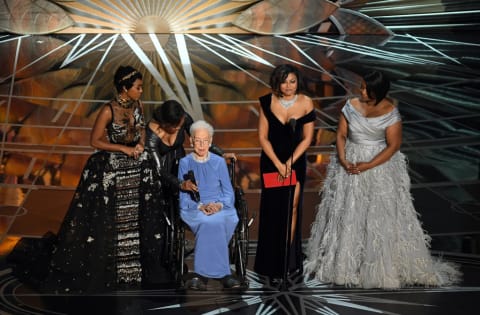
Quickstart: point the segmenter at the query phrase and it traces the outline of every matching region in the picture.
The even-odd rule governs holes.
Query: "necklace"
[[[280,104],[286,109],[290,108],[296,101],[298,96],[298,94],[294,94],[296,95],[290,100],[285,100],[283,97],[279,99]]]
[[[198,154],[194,153],[193,154],[193,158],[196,162],[203,163],[207,162],[210,158],[210,154],[208,151],[205,157],[200,157],[196,155]]]
[[[131,108],[134,101],[130,99],[125,99],[120,96],[117,97],[117,102],[121,107],[126,108]]]

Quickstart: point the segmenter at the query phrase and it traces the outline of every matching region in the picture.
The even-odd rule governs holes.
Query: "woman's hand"
[[[347,173],[351,175],[357,175],[369,169],[370,168],[368,163],[366,162],[359,162],[355,164],[348,164],[346,168]]]
[[[359,162],[355,164],[355,169],[356,167],[357,174],[361,173],[371,168],[369,164],[370,163],[364,162]]]
[[[137,147],[133,147],[125,146],[123,148],[123,153],[124,153],[130,157],[134,157],[132,158],[137,159],[143,151],[143,149],[140,153],[137,149]]]
[[[291,171],[291,166],[290,169],[288,168],[287,164],[279,163],[276,167],[279,174],[282,178],[286,178],[290,175]]]
[[[212,203],[204,204],[200,205],[199,210],[203,212],[206,215],[211,215],[216,213],[220,211],[222,207],[222,205],[221,203],[217,203],[211,202]]]
[[[125,148],[123,152],[129,156],[130,157],[134,157],[132,158],[137,159],[144,151],[144,146],[140,144],[138,144],[134,147],[125,146]]]
[[[144,146],[141,144],[137,144],[135,147],[135,151],[140,154],[142,154],[144,151]]]
[[[237,157],[236,157],[235,153],[224,153],[223,156],[225,159],[234,159],[232,160],[237,161]]]
[[[356,166],[356,164],[350,162],[344,159],[340,159],[339,162],[345,170],[349,175],[358,174],[358,170]]]
[[[287,176],[285,177],[289,177],[291,175],[292,171],[292,160],[290,159],[288,159],[285,164],[286,168],[286,174]]]
[[[198,192],[198,186],[193,183],[189,178],[188,180],[182,181],[180,184],[180,189],[184,191],[191,191]]]

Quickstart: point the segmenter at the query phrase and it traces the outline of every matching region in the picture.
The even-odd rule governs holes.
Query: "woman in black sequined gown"
[[[142,284],[150,283],[166,272],[163,263],[164,236],[165,232],[163,193],[159,176],[154,170],[153,160],[144,148],[145,138],[145,125],[142,104],[139,99],[142,93],[142,74],[129,66],[118,68],[113,81],[119,95],[100,109],[91,134],[91,145],[98,150],[88,158],[72,201],[54,241],[52,254],[44,259],[49,261],[45,277],[34,264],[39,262],[32,261],[32,266],[24,265],[16,267],[15,273],[21,280],[37,286],[41,291],[63,293],[93,293],[140,288]],[[26,256],[35,257],[35,253],[25,252]]]

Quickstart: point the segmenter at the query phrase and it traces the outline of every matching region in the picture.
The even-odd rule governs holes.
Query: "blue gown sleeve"
[[[219,164],[219,176],[222,192],[219,197],[220,197],[218,201],[219,202],[223,203],[223,208],[234,208],[234,193],[233,189],[229,175],[227,166],[225,161],[222,159]]]

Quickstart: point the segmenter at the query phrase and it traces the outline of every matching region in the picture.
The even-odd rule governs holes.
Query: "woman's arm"
[[[179,205],[181,210],[193,210],[193,209],[197,210],[199,203],[193,201],[189,192],[181,189],[180,191],[179,200]],[[178,181],[183,183],[184,176],[188,173],[187,157],[183,157],[185,158],[180,159],[179,163],[178,176],[177,175]]]
[[[293,158],[293,163],[295,163],[301,155],[303,155],[308,148],[311,144],[313,139],[314,129],[314,121],[307,123],[303,126],[303,137],[302,141],[298,144],[294,151],[292,156]]]
[[[305,152],[309,147],[312,143],[314,134],[314,121],[306,123],[303,127],[303,137],[300,143],[296,147],[292,155],[292,159],[290,159],[286,162],[287,166],[287,170],[290,175],[291,169],[291,164],[295,163]],[[308,97],[304,95],[305,113],[310,113],[314,108],[313,101]],[[292,161],[293,158],[293,163]]]
[[[162,158],[157,150],[156,142],[152,139],[148,139],[147,145],[148,145],[157,169],[157,171],[161,178],[165,181],[169,183],[171,187],[178,187],[180,188],[181,181],[178,179],[176,175],[172,174],[162,166],[161,160]],[[167,158],[169,157],[165,157],[163,158]]]
[[[392,125],[386,128],[386,147],[369,162],[360,162],[355,165],[360,173],[361,172],[373,168],[386,162],[399,150],[401,145],[402,139],[402,124],[400,120]]]
[[[146,140],[146,145],[153,158],[157,171],[160,176],[164,182],[168,183],[172,187],[176,187],[181,190],[198,191],[197,187],[189,180],[178,180],[177,174],[173,174],[168,170],[162,166],[162,160],[165,159],[170,160],[174,163],[176,163],[172,160],[175,160],[179,154],[177,153],[180,151],[178,147],[171,151],[166,152],[163,157],[160,155],[159,148],[161,140],[153,131],[148,133],[149,136]],[[146,127],[152,130],[152,127],[149,123]],[[183,144],[180,144],[181,147]]]
[[[219,195],[218,202],[222,203],[223,207],[234,208],[235,196],[233,188],[228,170],[228,166],[224,160],[222,160],[219,165],[218,172],[219,179],[221,183],[221,188],[222,192]]]
[[[345,150],[345,146],[348,133],[348,123],[345,117],[342,112],[339,118],[338,127],[337,125],[336,142],[336,147],[338,159],[340,164],[348,171],[349,167],[351,167],[352,164],[346,160]]]

